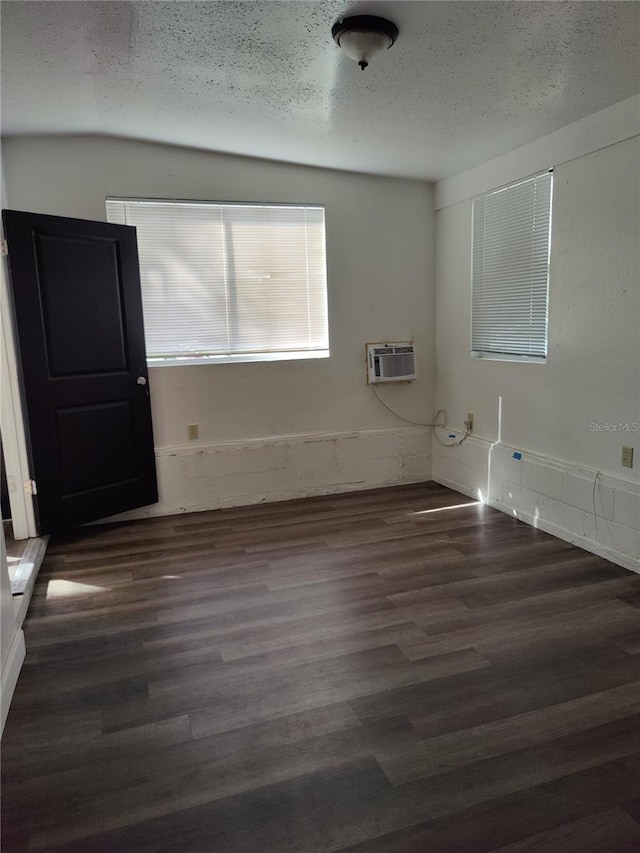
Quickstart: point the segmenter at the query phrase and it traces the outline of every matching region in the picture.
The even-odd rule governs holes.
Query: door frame
[[[9,291],[7,261],[3,256],[0,266],[0,311],[2,319],[0,325],[0,429],[2,436],[14,536],[15,540],[36,537],[39,533],[36,521],[33,496],[25,491],[25,484],[32,479],[30,468],[18,367],[13,316]]]

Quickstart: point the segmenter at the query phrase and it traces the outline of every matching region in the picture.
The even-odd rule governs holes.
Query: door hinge
[[[2,238],[0,241],[0,256],[4,256],[2,257],[8,256],[8,243],[7,239]]]
[[[37,495],[37,486],[35,480],[32,479],[24,481],[24,490],[26,494],[33,495]]]

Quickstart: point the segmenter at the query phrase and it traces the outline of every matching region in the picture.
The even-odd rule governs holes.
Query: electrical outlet
[[[621,459],[621,463],[622,467],[633,468],[633,447],[629,446],[623,446],[622,449]]]
[[[199,424],[189,424],[188,427],[188,436],[189,440],[197,440],[199,437]]]
[[[471,433],[473,429],[473,424],[474,416],[472,412],[468,412],[466,419],[464,422],[465,430],[467,433]]]

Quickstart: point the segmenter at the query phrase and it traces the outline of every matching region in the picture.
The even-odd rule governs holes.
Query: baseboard
[[[635,572],[640,572],[640,483],[562,460],[541,456],[516,447],[471,436],[463,444],[446,448],[434,447],[432,480],[473,498],[480,499],[495,508]]]
[[[518,519],[534,527],[557,537],[574,545],[632,571],[640,574],[640,560],[636,560],[600,544],[585,536],[571,531],[540,517],[536,517],[519,509],[517,515]],[[488,505],[513,517],[513,508],[493,498],[487,500]]]
[[[480,499],[478,495],[477,489],[473,489],[462,483],[455,482],[444,477],[432,476],[430,480],[444,486],[480,502]]]
[[[24,633],[22,630],[18,630],[11,644],[0,679],[0,734],[2,734],[20,671],[26,655],[26,650]]]
[[[334,484],[330,486],[320,486],[293,490],[287,489],[281,492],[272,492],[254,497],[218,499],[214,505],[208,502],[175,506],[164,504],[158,504],[88,523],[86,526],[91,526],[124,521],[210,511],[216,509],[236,508],[294,500],[404,485],[420,484],[434,479],[428,474],[399,476],[380,480],[363,480]]]

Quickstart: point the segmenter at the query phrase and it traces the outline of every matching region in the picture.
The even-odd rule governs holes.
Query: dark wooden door
[[[6,210],[3,214],[12,296],[33,475],[35,479],[40,531],[51,532],[158,501],[136,238],[134,227]]]

